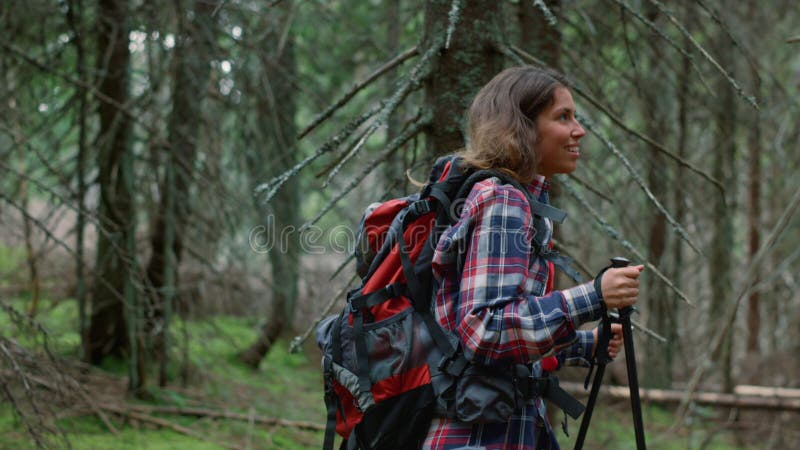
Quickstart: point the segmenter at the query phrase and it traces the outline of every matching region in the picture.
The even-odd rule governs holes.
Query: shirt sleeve
[[[532,251],[533,229],[529,204],[523,193],[508,185],[488,184],[475,195],[471,195],[465,205],[465,213],[472,221],[469,233],[466,237],[465,257],[460,279],[456,329],[467,357],[476,363],[491,364],[507,362],[526,363],[555,353],[573,344],[579,336],[576,329],[580,324],[600,318],[600,301],[591,282],[561,291],[554,291],[544,296],[531,295],[533,283],[529,276],[529,256]]]
[[[576,341],[565,349],[558,353],[557,357],[560,366],[578,366],[589,367],[594,350],[594,338],[592,330],[577,330],[577,337]]]

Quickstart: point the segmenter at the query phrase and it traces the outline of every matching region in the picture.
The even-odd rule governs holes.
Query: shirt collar
[[[527,188],[530,194],[535,198],[540,198],[544,194],[546,196],[550,189],[550,182],[542,175],[537,174],[531,182],[527,184]]]

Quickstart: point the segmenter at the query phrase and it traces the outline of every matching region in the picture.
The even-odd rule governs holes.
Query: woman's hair
[[[538,141],[536,127],[536,117],[547,107],[553,103],[556,87],[570,88],[569,83],[564,76],[550,69],[543,69],[530,66],[508,68],[497,75],[478,92],[471,105],[467,116],[468,140],[466,148],[459,154],[467,165],[480,169],[495,169],[505,172],[519,181],[524,183],[532,181],[541,156],[535,152],[534,144]]]

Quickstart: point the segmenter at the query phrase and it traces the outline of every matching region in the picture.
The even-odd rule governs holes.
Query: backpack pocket
[[[521,382],[525,382],[530,373],[526,366],[517,364],[511,367],[507,366],[494,367],[470,364],[456,382],[455,409],[456,420],[468,423],[489,423],[506,422],[516,410],[524,406],[526,400],[521,387]]]

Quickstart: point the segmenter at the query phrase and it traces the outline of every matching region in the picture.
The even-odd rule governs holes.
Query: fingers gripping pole
[[[624,344],[626,353],[626,362],[630,392],[631,404],[637,446],[638,450],[646,449],[640,399],[631,321],[630,315],[634,312],[634,308],[629,306],[621,309],[619,313],[619,320],[622,326]],[[597,367],[586,409],[576,441],[575,450],[582,449],[601,384],[606,365],[611,360],[607,353],[607,348],[600,348],[596,350]],[[612,320],[605,308],[602,320],[603,333],[610,339],[610,325]],[[611,259],[611,268],[627,267],[630,263],[626,258],[616,257]],[[598,338],[598,347],[602,345]]]

